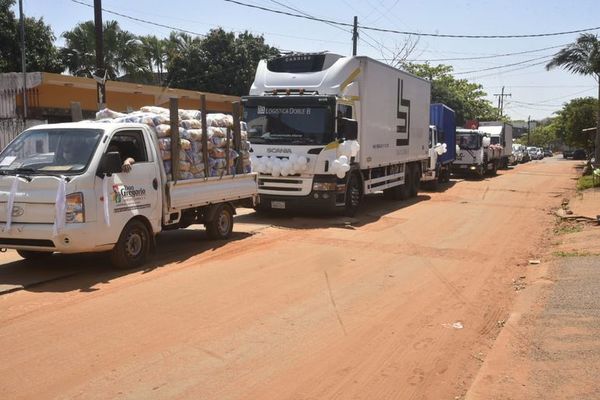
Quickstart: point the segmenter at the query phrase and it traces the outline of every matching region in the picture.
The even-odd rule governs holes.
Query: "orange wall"
[[[61,108],[69,110],[72,101],[79,102],[83,110],[93,111],[97,110],[96,90],[64,86],[50,85],[42,85],[38,87],[39,91],[39,107],[46,108]],[[116,111],[127,111],[128,107],[134,110],[147,105],[158,105],[168,107],[168,100],[162,104],[155,104],[155,99],[153,95],[149,95],[137,93],[114,92],[107,88],[106,99],[107,97],[107,107]],[[231,103],[227,102],[207,102],[207,108],[212,111],[231,112],[232,110]],[[181,98],[179,101],[179,107],[185,109],[200,109],[200,99]]]

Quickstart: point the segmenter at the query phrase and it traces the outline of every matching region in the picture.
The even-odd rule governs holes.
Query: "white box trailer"
[[[479,130],[489,134],[491,139],[491,144],[499,145],[503,147],[500,165],[499,168],[504,169],[508,168],[508,166],[514,164],[513,147],[513,128],[511,124],[500,121],[487,121],[483,122],[479,122]]]
[[[267,61],[260,61],[249,96],[242,97],[244,115],[254,156],[253,161],[259,173],[260,208],[310,208],[322,210],[344,209],[349,214],[353,214],[359,206],[363,195],[383,190],[389,198],[402,199],[417,195],[421,171],[427,168],[430,91],[430,82],[372,59],[360,56],[348,57],[328,53],[285,56]]]

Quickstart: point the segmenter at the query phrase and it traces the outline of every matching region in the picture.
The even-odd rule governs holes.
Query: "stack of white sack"
[[[250,158],[250,144],[247,139],[246,124],[242,123],[240,154],[233,150],[233,116],[221,113],[206,113],[207,131],[209,176],[218,176],[235,173],[235,161],[241,155],[244,174],[251,171]],[[205,161],[203,155],[202,141],[203,133],[201,119],[201,112],[196,110],[178,110],[180,146],[179,159],[179,180],[205,178]],[[158,139],[160,153],[168,178],[172,180],[171,145],[171,131],[169,110],[162,107],[146,106],[137,111],[126,114],[107,109],[103,109],[96,114],[96,119],[100,122],[119,122],[142,123],[152,128]],[[229,156],[229,166],[227,166],[226,150],[228,142],[230,147]]]

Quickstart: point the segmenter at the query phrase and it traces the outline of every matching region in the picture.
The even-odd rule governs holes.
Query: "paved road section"
[[[355,219],[315,217],[261,217],[249,211],[237,217],[236,233],[230,242],[206,242],[202,230],[192,229],[160,235],[159,253],[143,271],[113,272],[102,256],[55,257],[47,268],[60,268],[64,263],[80,266],[77,274],[40,283],[0,296],[0,348],[4,357],[0,369],[0,398],[139,399],[424,399],[463,397],[502,328],[516,294],[515,286],[525,262],[537,254],[542,234],[555,220],[549,212],[573,186],[574,162],[555,158],[526,164],[480,181],[454,180],[436,193],[423,192],[413,201],[389,202],[377,195],[368,199],[365,209]],[[15,261],[14,252],[0,255],[0,284],[15,284],[14,276],[44,274],[43,268]]]

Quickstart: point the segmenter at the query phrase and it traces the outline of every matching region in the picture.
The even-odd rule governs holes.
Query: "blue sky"
[[[557,1],[553,0],[456,1],[430,0],[409,1],[405,0],[240,0],[269,8],[294,12],[284,6],[291,7],[316,17],[350,23],[356,14],[360,25],[397,30],[424,33],[483,35],[531,34],[576,30],[600,26],[600,0]],[[567,44],[575,40],[577,33],[559,36],[512,39],[463,39],[420,37],[409,59],[421,60],[454,59],[430,63],[442,63],[452,65],[456,73],[468,72],[457,76],[482,84],[490,100],[497,104],[497,98],[492,95],[500,92],[502,85],[511,96],[505,99],[505,111],[512,119],[539,119],[549,116],[565,102],[573,98],[585,96],[597,96],[597,84],[593,78],[577,76],[562,70],[545,71],[544,64],[526,67],[547,60],[558,48],[517,55],[471,60],[455,60],[459,58],[487,56],[534,50]],[[220,0],[198,0],[194,1],[172,0],[102,0],[102,6],[107,10],[199,33],[205,33],[212,28],[221,27],[229,31],[247,31],[264,35],[267,43],[280,49],[305,52],[326,50],[342,54],[351,54],[351,32],[319,22],[296,18],[243,7]],[[93,19],[93,9],[69,0],[23,0],[25,15],[43,18],[51,25],[58,39],[57,44],[62,44],[60,34],[82,21]],[[405,35],[362,31],[357,53],[379,59],[390,58],[393,51],[407,40]],[[169,30],[105,12],[103,18],[117,20],[122,28],[137,34],[154,34],[161,37],[169,35]],[[521,62],[525,63],[511,67],[478,72],[469,72]],[[94,0],[77,0],[92,5]]]

